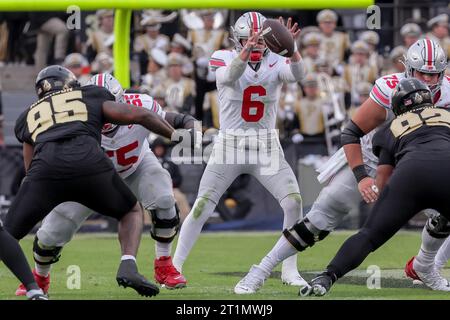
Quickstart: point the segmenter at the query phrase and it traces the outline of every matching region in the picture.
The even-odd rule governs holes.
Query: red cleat
[[[183,275],[173,266],[171,256],[165,256],[158,259],[155,259],[154,264],[155,280],[163,286],[164,286],[168,289],[177,289],[186,287],[187,282]]]
[[[406,263],[404,271],[405,271],[406,276],[414,280],[418,280],[421,281],[421,280],[415,271],[413,267],[413,262],[415,258],[415,256],[414,256]]]
[[[36,282],[39,287],[43,290],[44,294],[47,294],[49,289],[50,283],[50,274],[46,277],[41,276],[36,273],[35,269],[33,269],[32,272],[34,276]],[[16,296],[25,296],[27,292],[26,287],[22,284],[21,283],[15,293]]]

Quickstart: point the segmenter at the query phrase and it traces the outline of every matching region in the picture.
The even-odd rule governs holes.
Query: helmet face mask
[[[407,77],[412,78],[416,77],[415,70],[425,74],[438,74],[439,76],[436,84],[427,84],[432,93],[433,97],[438,92],[442,83],[446,68],[447,68],[447,58],[445,53],[441,46],[433,40],[425,38],[417,41],[409,48],[405,59],[406,73]]]
[[[118,80],[108,73],[102,73],[95,75],[88,81],[87,85],[96,85],[100,87],[104,87],[106,89],[115,97],[115,101],[121,103],[125,103],[124,91],[121,85]],[[105,123],[102,129],[102,134],[107,134],[115,131],[118,125],[109,123]]]
[[[232,36],[231,40],[234,42],[236,51],[239,53],[244,47],[243,41],[248,39],[252,35],[252,29],[254,33],[260,32],[262,30],[264,22],[266,19],[263,15],[257,12],[247,12],[239,17],[234,26],[231,27],[232,33],[231,31]],[[259,40],[262,40],[263,48],[254,48],[250,55],[250,62],[255,63],[259,62],[268,54],[269,50],[262,39]]]

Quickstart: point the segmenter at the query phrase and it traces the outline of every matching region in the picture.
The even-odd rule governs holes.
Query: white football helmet
[[[231,26],[232,34],[231,40],[234,42],[236,51],[239,52],[242,50],[243,46],[241,41],[249,38],[252,30],[256,33],[262,30],[264,22],[266,19],[263,15],[258,12],[247,12],[239,17],[234,26],[235,27]],[[259,49],[255,48],[252,52],[250,56],[250,62],[255,63],[259,62],[268,54],[269,50],[265,45],[263,49]]]
[[[413,77],[413,71],[416,70],[425,73],[439,74],[439,81],[434,85],[428,86],[434,96],[437,93],[441,86],[445,71],[447,67],[447,57],[441,46],[436,42],[429,38],[425,38],[417,41],[408,49],[405,61],[406,71],[407,77]]]
[[[88,81],[86,85],[95,85],[106,88],[115,98],[115,102],[125,103],[124,91],[121,85],[118,80],[108,73],[100,73],[95,75]],[[106,134],[111,132],[115,130],[118,125],[109,123],[105,123],[102,129],[102,134]]]

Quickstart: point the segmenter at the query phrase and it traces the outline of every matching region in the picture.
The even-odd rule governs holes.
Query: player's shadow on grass
[[[406,278],[403,273],[403,269],[398,269],[394,270],[390,269],[390,271],[395,271],[395,275],[390,276],[381,278],[382,288],[412,288],[417,287],[417,285],[413,285],[412,280]],[[349,284],[354,285],[367,286],[367,279],[370,276],[361,272],[361,275],[351,275],[345,276],[339,280],[339,284]],[[240,278],[244,277],[247,273],[239,272],[218,272],[212,274],[216,275],[227,276],[232,276]],[[309,282],[313,278],[320,272],[314,271],[302,271],[301,274],[303,278]],[[270,276],[270,278],[277,279],[281,279],[281,272],[277,271],[273,271]],[[419,287],[426,288],[423,285]]]

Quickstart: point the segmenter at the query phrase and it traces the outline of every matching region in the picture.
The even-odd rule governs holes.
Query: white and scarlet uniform
[[[358,208],[362,199],[358,189],[358,185],[348,164],[342,147],[323,167],[318,169],[322,173],[319,176],[319,182],[329,182],[323,189],[314,203],[311,210],[306,216],[313,225],[319,230],[332,231],[338,226],[346,214],[353,210]],[[370,98],[387,111],[387,119],[392,115],[391,111],[391,98],[392,92],[397,85],[399,81],[405,78],[405,73],[396,73],[384,76],[376,80],[374,85],[370,94]],[[375,129],[360,139],[364,163],[370,176],[375,177],[378,160],[372,152],[372,138],[377,129]],[[436,106],[444,108],[450,108],[450,77],[444,76],[440,90],[433,96],[433,101]]]
[[[263,57],[256,72],[248,63],[240,62],[237,50],[220,50],[214,52],[209,63],[210,69],[216,73],[216,81],[218,94],[220,130],[207,165],[201,179],[197,198],[191,211],[182,226],[174,258],[174,265],[180,272],[184,262],[198,237],[204,224],[212,214],[220,198],[234,180],[241,174],[251,174],[279,201],[284,213],[284,227],[289,227],[302,217],[301,199],[297,180],[293,171],[286,161],[275,129],[278,104],[283,83],[300,81],[303,74],[298,73],[296,80],[290,65],[290,60],[270,52]],[[298,274],[295,255],[287,264],[283,263],[282,273],[285,273],[285,265],[288,272]],[[236,73],[236,82],[230,75],[237,60],[244,69],[243,74]],[[260,163],[261,156],[269,160],[270,165]],[[255,17],[253,24],[257,26],[258,21]],[[294,65],[299,66],[304,62],[300,61]]]
[[[284,82],[295,82],[289,66],[289,60],[271,52],[262,60],[260,67],[256,72],[248,65],[240,78],[231,85],[226,84],[225,69],[238,54],[235,50],[219,50],[214,53],[210,60],[211,69],[216,70],[216,78],[218,94],[220,131],[212,154],[201,180],[198,197],[205,197],[217,204],[222,195],[239,174],[252,174],[280,201],[290,193],[299,193],[297,181],[292,170],[285,160],[275,129],[278,104],[281,91],[281,87]],[[227,155],[235,155],[241,150],[251,148],[252,139],[247,138],[254,136],[253,145],[263,149],[269,155],[273,156],[275,153],[279,168],[269,175],[262,172],[260,164],[226,164]],[[243,129],[237,133],[236,129]]]
[[[150,131],[139,125],[130,125],[126,126],[119,126],[114,135],[109,137],[102,134],[102,146],[114,165],[119,174],[136,197],[147,210],[157,209],[156,203],[159,198],[174,199],[170,174],[162,166],[149,147],[147,139]],[[57,206],[46,217],[37,233],[40,243],[49,247],[62,246],[69,242],[81,225],[94,211],[76,202],[67,202]],[[164,118],[165,114],[160,105],[150,96],[143,94],[124,94],[126,102],[153,112]]]

